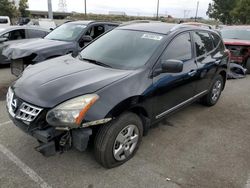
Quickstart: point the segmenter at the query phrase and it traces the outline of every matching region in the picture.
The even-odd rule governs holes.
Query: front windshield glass
[[[76,40],[86,27],[86,25],[71,23],[67,23],[60,26],[48,34],[45,38],[46,39],[55,40],[68,41],[72,41]]]
[[[88,46],[81,52],[79,57],[80,59],[93,60],[97,62],[100,62],[110,67],[121,69],[133,69],[137,68],[146,64],[146,63],[153,54],[159,45],[162,43],[164,36],[159,34],[137,31],[123,30],[116,29],[106,34],[95,41]]]
[[[222,37],[224,39],[233,39],[246,40],[250,40],[250,29],[226,29],[221,31]]]

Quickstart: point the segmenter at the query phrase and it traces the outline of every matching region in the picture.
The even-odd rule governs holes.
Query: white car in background
[[[9,26],[11,25],[10,18],[7,16],[0,16],[0,27],[4,27]]]
[[[57,26],[56,24],[53,20],[49,19],[43,19],[33,20],[33,19],[26,25],[33,26],[38,26],[44,29],[52,30],[56,28]]]

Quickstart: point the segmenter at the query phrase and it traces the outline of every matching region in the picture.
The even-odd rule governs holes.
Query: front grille
[[[18,119],[29,122],[31,122],[38,116],[42,109],[26,103],[24,102],[23,102],[17,112],[15,117]]]
[[[27,103],[15,97],[13,92],[12,89],[9,88],[7,95],[7,107],[9,112],[12,117],[29,123],[35,120],[39,114],[42,110],[42,108],[37,107],[33,105]]]

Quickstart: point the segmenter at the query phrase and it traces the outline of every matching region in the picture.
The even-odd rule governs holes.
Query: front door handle
[[[196,75],[195,74],[198,72],[195,70],[193,70],[189,72],[188,75],[192,77]]]

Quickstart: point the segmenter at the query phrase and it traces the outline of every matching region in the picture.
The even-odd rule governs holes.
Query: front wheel
[[[143,126],[140,118],[136,114],[132,113],[125,113],[112,122],[101,127],[96,137],[95,142],[95,156],[97,161],[106,168],[112,168],[121,165],[133,157],[136,152],[137,151],[141,141],[143,133]]]
[[[215,105],[218,101],[221,95],[222,89],[223,91],[224,82],[223,77],[220,75],[218,75],[214,80],[211,88],[207,94],[201,99],[202,103],[207,106],[211,106]]]

